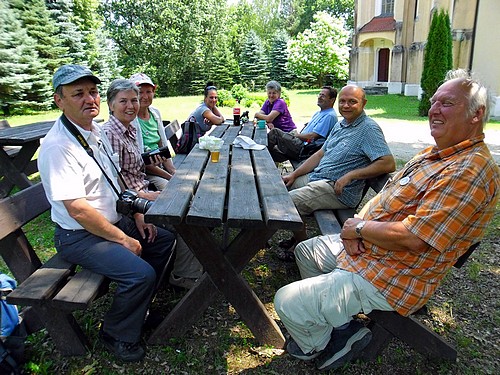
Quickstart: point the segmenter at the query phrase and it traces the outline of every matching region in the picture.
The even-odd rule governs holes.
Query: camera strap
[[[68,120],[64,113],[62,113],[61,120],[63,124],[68,130],[77,140],[80,145],[84,148],[87,153],[96,163],[100,169],[106,179],[119,198],[120,193],[111,179],[106,173],[95,157],[92,149],[88,143],[83,136],[72,122]],[[115,169],[122,182],[125,189],[129,189],[128,188],[122,175],[114,163],[103,145],[104,151],[106,155]]]

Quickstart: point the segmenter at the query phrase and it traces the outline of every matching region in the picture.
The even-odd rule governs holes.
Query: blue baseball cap
[[[91,70],[81,65],[68,64],[60,67],[54,74],[52,82],[54,90],[61,85],[66,85],[76,81],[81,78],[87,77],[97,84],[101,83],[101,81],[98,77],[93,74]]]

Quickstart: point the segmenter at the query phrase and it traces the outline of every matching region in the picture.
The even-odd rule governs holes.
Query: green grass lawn
[[[417,116],[418,100],[414,97],[407,97],[400,95],[369,95],[366,110],[367,114],[376,119],[398,119],[418,123],[426,124],[428,118]],[[202,96],[183,96],[179,97],[156,98],[153,103],[154,106],[160,109],[163,119],[168,120],[176,119],[180,121],[186,120],[191,112],[203,101]],[[288,91],[290,99],[290,109],[294,122],[300,127],[311,119],[312,114],[318,110],[316,102],[316,96],[320,90],[313,89],[311,90],[292,90]],[[50,120],[55,120],[60,114],[60,110],[52,110],[34,115],[18,116],[12,116],[7,119],[12,126],[22,125],[34,122]],[[109,118],[107,103],[103,101],[101,104],[101,114],[97,117],[106,120]],[[500,121],[490,121],[487,125],[489,129],[495,129],[500,130]],[[220,109],[226,118],[232,117],[232,108],[224,107]],[[250,108],[242,108],[242,111],[249,110],[251,116],[261,108],[255,106]],[[335,109],[338,113],[337,105],[335,105]]]

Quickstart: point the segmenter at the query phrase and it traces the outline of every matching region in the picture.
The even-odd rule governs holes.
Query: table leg
[[[170,337],[183,334],[202,314],[214,299],[218,289],[222,292],[260,342],[282,348],[284,344],[284,338],[277,324],[268,314],[264,306],[242,278],[239,273],[265,243],[274,233],[274,230],[261,229],[243,229],[231,243],[224,253],[213,237],[212,233],[206,228],[201,227],[196,228],[185,225],[181,225],[176,228],[204,266],[206,273],[177,305],[170,314],[150,337],[149,343],[160,343]]]
[[[4,197],[8,195],[14,186],[17,186],[22,189],[26,188],[32,185],[25,172],[28,167],[32,157],[40,145],[39,140],[24,145],[13,159],[0,147],[0,173],[3,179],[0,183],[0,196]]]
[[[23,282],[26,279],[36,270],[42,265],[42,264],[36,253],[27,239],[24,233],[21,229],[19,229],[0,240],[0,255],[3,259],[11,272],[19,283]]]
[[[207,273],[205,272],[195,285],[174,308],[161,324],[150,337],[149,343],[160,343],[166,338],[181,336],[201,317],[203,313],[211,304],[219,292],[217,288],[213,283]],[[255,252],[250,251],[246,251],[243,256],[234,256],[238,249],[242,249],[250,242],[255,242],[256,237],[261,240],[255,244],[258,249],[264,247],[265,243],[274,233],[273,231],[262,230],[255,234],[247,232],[238,234],[227,249],[225,253],[226,257],[230,260],[235,269],[240,272],[253,257]],[[190,301],[196,301],[196,308],[193,308]],[[219,247],[216,251],[221,251]],[[193,245],[189,243],[190,248]]]

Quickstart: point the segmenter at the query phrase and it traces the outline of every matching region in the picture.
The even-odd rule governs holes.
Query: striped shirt
[[[137,141],[136,128],[132,125],[126,127],[117,119],[111,115],[109,121],[104,124],[103,128],[110,142],[114,152],[118,154],[121,173],[127,185],[127,188],[139,191],[147,189],[149,182],[146,180],[145,167]]]
[[[359,274],[378,288],[397,312],[403,315],[408,315],[417,310],[427,302],[447,272],[461,255],[465,253],[470,246],[481,239],[489,222],[494,214],[500,188],[500,172],[484,142],[484,134],[440,151],[433,147],[429,147],[416,156],[388,182],[387,186],[363,208],[360,214],[365,220],[386,221],[401,221],[409,231],[428,244],[427,250],[420,253],[387,250],[365,241],[366,252],[359,256],[352,257],[343,252],[338,259],[338,267]]]

